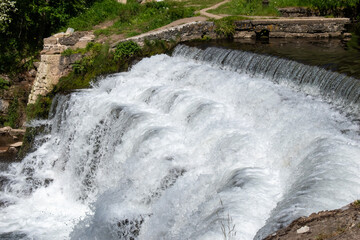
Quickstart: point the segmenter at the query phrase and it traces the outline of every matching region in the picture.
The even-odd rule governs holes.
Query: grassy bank
[[[82,14],[69,20],[67,27],[71,27],[77,30],[90,30],[99,24],[108,21],[108,23],[98,29],[94,31],[96,35],[100,35],[123,34],[128,37],[143,33],[160,27],[170,23],[178,19],[194,16],[194,12],[195,8],[191,7],[185,7],[185,3],[174,1],[150,2],[143,4],[139,4],[134,0],[129,0],[127,4],[121,4],[114,0],[103,0],[103,1],[95,3],[92,7]]]
[[[337,11],[337,9],[341,9],[350,7],[354,7],[358,4],[358,0],[344,0],[340,1],[326,0],[270,0],[268,6],[263,6],[262,0],[232,0],[228,3],[223,5],[216,9],[208,11],[217,14],[240,15],[267,16],[278,16],[280,15],[277,8],[288,7],[306,7],[311,8],[319,11],[323,15],[330,14]]]

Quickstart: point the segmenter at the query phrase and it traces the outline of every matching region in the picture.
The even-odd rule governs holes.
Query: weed
[[[128,59],[129,57],[133,56],[138,53],[141,49],[139,46],[139,45],[132,41],[125,41],[127,42],[122,42],[117,45],[114,54],[114,60],[124,59]]]
[[[48,116],[51,105],[52,99],[48,96],[38,96],[38,97],[35,103],[33,104],[28,104],[26,110],[27,117],[27,121],[29,121],[35,119],[46,119]]]
[[[4,79],[0,77],[0,89],[3,89],[8,90],[11,84],[10,83],[10,82],[5,79]]]
[[[13,100],[10,103],[8,110],[8,115],[7,122],[4,123],[5,126],[9,126],[13,128],[17,128],[18,127],[19,111],[19,100],[17,96],[15,96]]]
[[[215,32],[219,35],[223,36],[227,38],[232,38],[235,32],[235,21],[238,21],[247,19],[249,18],[238,16],[228,16],[230,17],[225,17],[221,19],[217,20],[214,21],[216,27]]]
[[[207,35],[203,35],[205,36],[201,36],[203,37],[199,40],[204,41],[210,41],[213,39],[209,36]]]
[[[236,236],[235,225],[233,222],[233,220],[229,213],[228,213],[224,220],[220,220],[220,226],[224,239],[225,240],[231,240],[235,238]],[[220,202],[221,208],[224,208],[222,200],[220,198]],[[219,215],[218,216],[219,218]]]

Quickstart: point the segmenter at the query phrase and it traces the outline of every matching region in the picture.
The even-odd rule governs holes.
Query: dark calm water
[[[246,51],[276,56],[293,60],[309,65],[318,66],[333,71],[339,72],[360,79],[360,37],[355,35],[354,35],[350,41],[346,41],[338,39],[265,39],[261,40],[249,39],[237,39],[233,41],[223,40],[219,41],[199,42],[193,42],[187,44],[191,46],[204,47],[214,46]]]

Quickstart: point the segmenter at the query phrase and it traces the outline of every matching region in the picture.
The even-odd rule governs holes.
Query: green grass
[[[149,2],[145,4],[140,4],[135,1],[137,0],[128,0],[128,4],[121,4],[114,0],[104,0],[97,2],[82,14],[69,20],[67,27],[71,27],[77,30],[91,30],[94,26],[106,21],[114,20],[114,24],[108,28],[95,30],[95,35],[104,35],[108,36],[114,34],[123,34],[127,37],[132,36],[155,29],[170,23],[178,19],[194,16],[194,12],[195,8],[191,7],[185,7],[185,4],[181,2],[166,0],[162,2]],[[215,0],[207,0],[211,2]]]
[[[317,9],[324,15],[328,14],[337,9],[340,9],[346,7],[354,7],[359,0],[344,0],[340,1],[328,0],[270,0],[269,6],[263,8],[262,0],[233,0],[228,3],[223,5],[216,9],[208,11],[211,13],[217,14],[240,15],[265,16],[278,16],[279,14],[276,8],[287,7],[307,7]]]
[[[120,18],[125,18],[130,15],[135,15],[139,11],[140,5],[130,0],[128,4],[123,4],[119,3],[115,0],[103,0],[94,3],[91,7],[84,12],[78,16],[70,19],[67,25],[63,30],[66,30],[67,27],[71,27],[75,29],[75,31],[91,30],[94,26],[105,21]]]
[[[213,10],[209,10],[208,12],[216,14],[238,15],[257,16],[279,16],[279,13],[273,5],[271,4],[267,7],[263,7],[262,4],[262,0],[255,0],[251,1],[243,0],[233,0],[223,5],[218,8]]]
[[[215,20],[214,19],[215,27],[215,31],[217,34],[226,38],[232,38],[235,33],[235,26],[234,22],[237,21],[244,20],[248,19],[248,18],[240,16],[229,16],[221,19]]]
[[[178,19],[183,18],[194,16],[194,8],[189,8],[185,7],[183,3],[171,1],[165,1],[161,2],[150,2],[143,5],[138,4],[130,2],[125,5],[136,5],[137,11],[133,14],[121,14],[121,17],[117,19],[113,25],[105,29],[100,29],[95,31],[95,35],[104,35],[108,36],[114,34],[123,34],[127,37],[134,36],[146,32],[150,31],[168,24]]]

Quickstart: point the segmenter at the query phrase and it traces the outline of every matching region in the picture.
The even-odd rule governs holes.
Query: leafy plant
[[[10,85],[11,85],[10,82],[5,79],[4,79],[0,77],[0,89],[5,89],[5,90],[9,89]]]
[[[39,96],[34,104],[28,104],[26,110],[27,116],[27,120],[29,121],[35,119],[46,119],[48,116],[52,101],[52,100],[50,97],[46,96]]]
[[[8,109],[8,115],[7,122],[4,123],[5,126],[9,126],[13,128],[17,128],[18,127],[19,113],[19,100],[16,96],[11,102]]]
[[[136,54],[141,51],[141,49],[138,44],[132,41],[125,41],[127,42],[122,42],[117,45],[114,54],[114,60],[125,59],[135,55]]]

